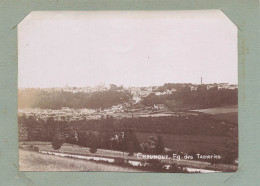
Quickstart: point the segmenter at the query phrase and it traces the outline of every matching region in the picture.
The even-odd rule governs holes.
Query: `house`
[[[93,109],[89,109],[83,108],[85,109],[81,109],[80,112],[82,114],[94,114],[96,111]]]
[[[111,110],[114,111],[119,111],[123,109],[122,105],[118,105],[116,106],[112,106]]]
[[[62,109],[61,110],[66,112],[67,110],[67,112],[71,110],[70,109],[69,107],[62,107]]]
[[[154,104],[154,109],[161,110],[159,109],[164,109],[165,107],[165,105],[163,104]]]

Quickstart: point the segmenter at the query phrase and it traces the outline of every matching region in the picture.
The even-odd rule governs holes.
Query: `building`
[[[165,105],[163,104],[154,104],[154,109],[161,110],[159,109],[164,109],[165,107]]]

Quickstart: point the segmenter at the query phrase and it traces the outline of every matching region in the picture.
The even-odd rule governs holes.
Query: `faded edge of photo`
[[[173,99],[160,103],[160,97],[171,95],[179,91],[181,96],[185,94],[185,88],[196,91],[200,89],[203,91],[224,89],[237,90],[238,74],[237,27],[221,10],[187,10],[183,11],[88,11],[84,12],[64,11],[33,11],[18,26],[18,106],[19,144],[19,170],[24,171],[105,171],[128,172],[167,172],[170,166],[175,171],[200,172],[204,173],[213,172],[233,172],[237,170],[237,165],[216,164],[217,160],[209,163],[195,152],[192,146],[201,149],[211,148],[224,149],[217,144],[223,145],[223,138],[209,134],[216,128],[221,131],[231,124],[235,125],[228,129],[233,135],[232,130],[238,130],[237,116],[238,112],[237,103],[233,102],[223,106],[207,106],[187,105]],[[128,129],[123,131],[119,128],[114,129],[113,134],[104,134],[98,130],[84,129],[84,139],[90,141],[96,138],[115,140],[124,139],[124,136],[131,136],[130,145],[124,145],[121,149],[115,145],[115,148],[97,148],[86,142],[69,143],[68,136],[72,135],[74,140],[79,140],[81,133],[68,123],[79,121],[97,120],[97,126],[102,126],[102,121],[110,125],[109,131],[114,125],[113,120],[124,123],[123,118],[154,118],[158,122],[160,117],[173,117],[167,121],[162,119],[165,123],[179,122],[189,120],[207,119],[211,122],[216,121],[212,126],[205,129],[205,134],[194,135],[166,133],[165,127],[157,128],[154,121],[146,120],[153,128],[143,130],[132,131]],[[60,98],[61,106],[57,106],[58,101],[53,97],[66,96],[66,92],[70,96],[79,93],[86,97],[95,94],[95,99],[104,100],[108,105],[97,104],[86,107],[80,106],[66,106],[71,97]],[[140,166],[158,166],[155,161],[146,163],[150,159],[156,158],[164,162],[162,170],[140,168]],[[57,150],[49,136],[59,139],[66,138]],[[140,143],[140,152],[133,148],[136,139]],[[74,105],[85,102],[82,96],[80,101],[76,97]],[[50,97],[55,101],[51,107],[47,101]],[[206,152],[206,156],[218,157],[219,155]],[[108,95],[117,101],[110,104]],[[238,139],[231,138],[233,144],[238,144]],[[49,134],[59,129],[59,135]],[[59,125],[54,130],[50,124]],[[197,158],[197,161],[192,161],[188,158]],[[221,129],[215,124],[224,125]],[[46,98],[50,92],[55,94]],[[205,142],[210,139],[212,144]],[[186,132],[191,129],[183,128]],[[42,122],[46,128],[42,129]],[[42,103],[39,98],[45,99]]]

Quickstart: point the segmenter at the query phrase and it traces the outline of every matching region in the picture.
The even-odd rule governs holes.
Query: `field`
[[[102,171],[109,172],[107,171],[126,172],[142,172],[142,171],[132,168],[113,165],[103,163],[99,163],[90,161],[87,161],[56,156],[50,155],[41,154],[37,152],[27,151],[23,150],[19,150],[19,167],[20,171],[94,171],[92,170],[98,171]]]
[[[20,170],[23,171],[110,171],[133,172],[144,172],[146,171],[132,167],[115,164],[105,163],[109,158],[115,159],[122,158],[123,153],[119,151],[115,151],[99,149],[94,155],[89,152],[89,148],[77,146],[78,145],[65,144],[58,150],[52,150],[50,142],[35,142],[31,141],[33,142],[20,143],[19,158]],[[224,164],[212,165],[209,163],[201,161],[193,161],[187,160],[181,159],[183,160],[164,160],[169,163],[173,162],[177,164],[182,166],[186,166],[190,168],[202,169],[206,169],[206,171],[212,170],[227,171],[234,171],[237,169],[236,165],[226,165]],[[24,150],[31,145],[39,147],[40,152],[36,152],[28,150]],[[130,159],[125,152],[125,159],[131,160],[134,162],[138,161],[136,153]],[[81,159],[84,157],[95,158],[97,161],[90,161]],[[46,151],[53,153],[52,155],[46,154],[45,155]],[[67,155],[71,157],[62,157]]]
[[[238,111],[238,105],[234,105],[230,106],[227,106],[214,108],[204,109],[192,110],[195,111],[209,114],[213,114],[213,115],[217,114],[232,113],[237,113]]]
[[[158,137],[156,136],[161,135],[163,137],[163,141],[166,148],[171,148],[171,149],[188,153],[192,151],[197,151],[201,152],[210,153],[214,150],[219,151],[217,152],[225,151],[225,140],[226,140],[224,136],[202,135],[183,135],[167,134],[145,133],[136,133],[137,137],[139,141],[147,141],[149,140],[149,136],[153,136]],[[214,118],[220,121],[232,123],[237,125],[238,123],[238,106],[236,105],[231,105],[233,106],[229,106],[214,108],[196,110],[192,110],[195,111],[213,115]]]
[[[79,154],[77,155],[89,155],[93,156],[98,155],[96,156],[111,157],[123,157],[123,152],[119,151],[102,149],[98,149],[96,153],[94,154],[90,153],[88,147],[83,147],[76,145],[64,143],[60,149],[56,152]],[[41,142],[33,141],[31,142],[24,142],[20,143],[20,146],[26,146],[33,145],[39,147],[39,150],[42,151],[55,151],[52,147],[50,142]],[[127,157],[127,155],[125,152],[124,156]]]

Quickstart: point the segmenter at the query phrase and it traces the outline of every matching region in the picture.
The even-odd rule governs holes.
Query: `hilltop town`
[[[145,104],[145,100],[150,96],[154,96],[156,99],[159,98],[173,95],[177,92],[188,88],[191,92],[199,89],[210,90],[212,89],[219,90],[223,89],[228,90],[236,90],[239,86],[225,83],[218,84],[213,84],[166,84],[162,86],[138,87],[127,87],[113,85],[113,84],[108,87],[103,84],[95,87],[71,87],[67,86],[62,88],[48,88],[32,89],[35,91],[40,91],[50,93],[71,93],[72,95],[80,93],[89,94],[94,94],[98,92],[105,92],[111,90],[118,92],[127,92],[131,94],[131,98],[119,104],[112,104],[111,106],[104,108],[78,108],[66,106],[62,106],[58,109],[33,107],[24,107],[21,103],[18,109],[18,115],[35,116],[46,121],[48,117],[52,117],[57,120],[67,120],[65,121],[83,120],[100,119],[108,115],[112,116],[116,118],[135,117],[147,117],[151,116],[153,117],[174,115],[174,111],[179,111],[183,110],[183,109],[176,109],[169,108],[169,105],[162,103],[164,102],[156,101],[154,103]],[[18,95],[25,92],[29,89],[19,89]]]

